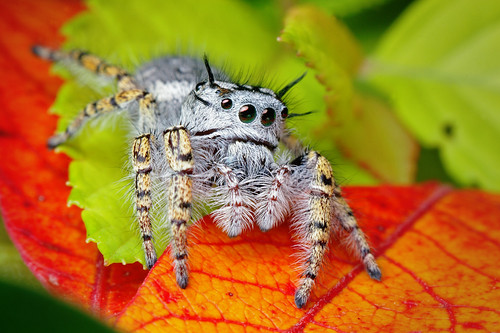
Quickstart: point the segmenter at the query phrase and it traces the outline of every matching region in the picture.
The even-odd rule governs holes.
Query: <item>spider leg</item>
[[[282,222],[288,214],[290,209],[289,204],[289,200],[290,200],[288,191],[290,184],[289,184],[291,169],[289,165],[281,165],[276,171],[276,173],[269,187],[266,187],[264,191],[260,193],[257,200],[256,215],[256,222],[262,231],[267,231],[273,228]]]
[[[306,221],[297,221],[302,228],[299,232],[304,232],[304,240],[308,248],[306,264],[299,287],[295,295],[295,303],[298,308],[302,308],[306,303],[326,252],[334,222],[338,222],[349,233],[349,237],[353,240],[357,254],[361,257],[370,277],[379,280],[381,276],[380,270],[371,252],[365,237],[358,225],[350,208],[341,195],[341,191],[335,182],[331,166],[328,160],[316,152],[312,151],[291,163],[297,162],[298,168],[305,171],[306,175],[299,172],[299,176],[309,180],[308,188],[303,211],[304,215],[298,216]]]
[[[224,185],[218,187],[218,188],[224,201],[224,206],[214,211],[214,217],[217,223],[229,237],[235,237],[241,234],[244,228],[251,224],[252,210],[249,206],[253,205],[249,196],[244,193],[244,187],[239,180],[235,172],[228,166],[223,164],[220,164],[215,167],[215,171],[223,178]]]
[[[297,159],[300,169],[304,167],[310,181],[306,188],[306,195],[303,212],[305,214],[298,217],[304,219],[304,221],[298,221],[301,227],[299,232],[302,233],[307,247],[307,258],[305,268],[298,288],[295,294],[295,303],[298,308],[302,308],[306,303],[310,295],[313,285],[322,263],[324,255],[326,252],[332,226],[331,212],[333,208],[334,197],[333,174],[330,164],[327,159],[316,152],[312,151]]]
[[[172,234],[171,246],[177,284],[184,289],[188,285],[187,252],[187,224],[191,217],[192,193],[192,182],[191,175],[193,171],[194,163],[191,145],[188,133],[184,127],[177,126],[167,129],[164,133],[165,150],[167,162],[174,173],[171,177],[170,184],[168,190],[168,213],[167,217],[171,224],[171,236]]]
[[[56,50],[46,47],[37,45],[32,48],[34,54],[43,59],[59,62],[75,62],[94,73],[100,75],[111,77],[117,80],[119,92],[113,96],[104,98],[89,104],[83,109],[66,129],[63,133],[51,137],[48,142],[48,146],[52,149],[68,140],[83,124],[85,120],[116,110],[124,109],[131,101],[138,100],[140,103],[141,113],[139,127],[143,134],[145,132],[144,128],[151,129],[154,122],[154,108],[156,104],[151,94],[139,88],[136,83],[131,74],[119,67],[108,63],[96,56],[83,51],[77,50],[66,51]]]
[[[91,119],[103,114],[109,113],[116,110],[124,110],[132,101],[139,101],[140,112],[139,123],[139,127],[144,133],[145,129],[153,128],[154,122],[156,104],[152,95],[146,91],[139,89],[133,89],[119,92],[113,96],[104,98],[89,104],[84,108],[63,132],[53,136],[48,141],[48,146],[51,150],[64,143],[79,130],[86,120]]]
[[[135,194],[136,212],[140,228],[146,260],[146,264],[149,269],[153,267],[157,259],[155,249],[152,240],[153,237],[152,232],[150,216],[149,212],[152,204],[151,193],[152,184],[150,174],[152,170],[151,159],[151,139],[150,134],[144,134],[134,139],[132,151],[132,163],[136,174],[135,181]]]
[[[119,91],[138,89],[137,85],[131,74],[117,66],[109,64],[100,58],[92,54],[79,50],[72,50],[67,52],[60,50],[56,50],[46,47],[37,45],[32,48],[34,54],[43,59],[59,62],[72,61],[78,63],[78,64],[96,74],[116,78]]]
[[[135,138],[132,148],[132,163],[135,174],[135,196],[136,212],[140,228],[147,268],[151,269],[157,260],[156,252],[154,247],[150,211],[152,204],[152,184],[151,177],[152,167],[151,146],[154,139],[150,133],[154,123],[154,116],[157,105],[152,95],[144,91],[138,90],[132,90],[119,93],[113,97],[125,94],[130,100],[139,99],[139,122],[141,125],[139,129],[143,134]]]
[[[344,231],[346,231],[350,240],[356,255],[361,259],[367,272],[372,279],[379,280],[381,279],[381,272],[370,249],[369,245],[363,232],[359,227],[352,211],[341,195],[341,189],[335,183],[335,188],[334,192],[336,197],[334,204],[334,217],[340,224]]]

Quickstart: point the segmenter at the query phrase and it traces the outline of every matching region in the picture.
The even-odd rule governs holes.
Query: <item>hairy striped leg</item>
[[[304,240],[308,248],[305,268],[298,288],[295,294],[295,303],[298,308],[302,308],[306,303],[310,295],[314,282],[322,264],[323,258],[326,252],[332,226],[332,213],[334,197],[333,176],[331,166],[327,159],[316,152],[312,151],[303,157],[302,162],[308,172],[312,173],[308,191],[308,197],[305,209],[306,214],[303,218],[305,236]]]
[[[171,225],[171,253],[173,258],[177,284],[184,289],[188,285],[187,250],[187,224],[191,217],[192,195],[192,182],[191,175],[193,171],[194,163],[191,145],[188,133],[184,127],[173,127],[166,130],[164,134],[165,149],[167,162],[174,173],[171,177],[168,192],[168,213],[167,217]]]
[[[224,184],[218,187],[219,190],[224,202],[223,206],[214,211],[214,218],[218,226],[222,228],[225,233],[230,237],[235,237],[241,234],[241,232],[252,222],[252,211],[249,206],[253,205],[249,196],[244,193],[244,185],[241,184],[235,172],[228,166],[221,164],[216,166],[216,172],[222,176]]]
[[[100,75],[116,78],[119,91],[129,90],[138,88],[136,83],[132,76],[125,70],[117,66],[106,63],[105,61],[96,56],[80,50],[63,51],[59,50],[54,50],[47,47],[37,45],[32,48],[34,54],[43,59],[59,62],[74,62],[94,73]]]
[[[145,93],[137,89],[137,92],[142,92],[142,94],[137,95],[136,99],[139,99],[139,115],[140,129],[143,134],[135,138],[132,148],[132,162],[135,174],[135,198],[137,219],[139,223],[146,263],[147,266],[150,270],[157,261],[157,257],[153,242],[152,224],[150,214],[152,203],[152,198],[151,193],[152,189],[151,174],[152,170],[151,155],[152,140],[154,140],[150,132],[154,125],[155,121],[154,115],[157,108],[156,102],[149,93]],[[133,90],[122,92],[123,93],[132,92]]]
[[[306,211],[308,215],[305,231],[306,241],[309,246],[308,257],[302,279],[295,295],[295,303],[298,308],[302,308],[309,298],[314,281],[318,273],[326,251],[332,228],[332,224],[336,219],[347,232],[355,245],[356,252],[362,259],[365,267],[371,278],[380,280],[381,272],[372,255],[365,237],[358,225],[350,208],[342,197],[340,188],[336,185],[330,163],[327,159],[316,152],[312,151],[302,160],[306,168],[312,173],[309,196]]]
[[[139,101],[140,107],[140,118],[139,128],[144,129],[153,127],[154,121],[156,104],[152,95],[146,91],[139,89],[121,91],[113,96],[104,98],[89,104],[84,108],[63,132],[53,136],[48,141],[48,147],[52,149],[64,143],[80,129],[86,120],[95,118],[100,115],[112,112],[112,111],[125,109],[132,101]]]
[[[151,269],[157,260],[156,252],[154,248],[152,231],[150,217],[149,213],[152,205],[151,192],[151,174],[152,169],[151,162],[151,138],[149,134],[145,134],[135,138],[132,150],[132,162],[135,174],[135,192],[136,212],[140,228],[147,267]]]
[[[83,124],[86,120],[111,111],[123,109],[131,102],[135,100],[140,100],[140,122],[139,127],[143,133],[149,132],[152,127],[154,120],[154,108],[156,105],[151,94],[139,88],[131,75],[123,69],[117,66],[106,63],[105,61],[96,56],[83,51],[77,50],[67,51],[55,50],[42,46],[34,46],[32,50],[38,56],[44,59],[62,63],[73,62],[96,74],[113,78],[117,80],[119,92],[113,96],[105,98],[87,105],[77,116],[64,132],[50,138],[47,145],[52,149],[68,140]]]
[[[381,272],[370,249],[369,245],[363,232],[358,225],[355,217],[352,211],[341,195],[341,189],[334,183],[335,187],[334,191],[336,199],[334,202],[334,211],[333,209],[334,216],[344,230],[348,233],[348,238],[352,241],[347,243],[352,244],[356,255],[361,259],[367,272],[372,279],[379,280],[381,279]]]
[[[257,217],[256,221],[259,227],[263,231],[267,231],[273,228],[282,222],[288,214],[290,209],[289,196],[286,189],[288,189],[291,170],[290,166],[284,165],[277,169],[274,179],[268,188],[267,188],[258,196],[256,213]]]

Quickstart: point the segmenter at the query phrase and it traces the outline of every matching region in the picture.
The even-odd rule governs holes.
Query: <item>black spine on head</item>
[[[295,85],[304,78],[307,73],[308,72],[304,72],[301,76],[296,79],[288,84],[286,86],[276,93],[277,98],[281,98]]]
[[[213,73],[210,67],[210,66],[207,55],[205,53],[204,58],[204,63],[207,70],[209,82],[211,86],[215,85],[215,81]]]

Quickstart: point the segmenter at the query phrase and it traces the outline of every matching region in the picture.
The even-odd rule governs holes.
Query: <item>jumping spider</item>
[[[351,209],[341,196],[341,190],[334,180],[331,166],[327,159],[315,151],[303,149],[285,162],[279,162],[278,143],[283,143],[285,151],[292,152],[291,138],[285,128],[285,120],[290,114],[282,98],[302,77],[290,83],[277,92],[261,87],[233,83],[219,71],[211,68],[205,56],[204,62],[186,57],[165,57],[147,63],[138,70],[135,76],[90,54],[76,50],[66,52],[35,45],[33,51],[39,57],[69,65],[80,65],[96,74],[117,79],[118,93],[87,105],[65,131],[50,138],[47,146],[54,148],[64,143],[82,127],[85,121],[106,113],[126,109],[136,131],[131,153],[131,161],[135,175],[135,209],[140,228],[147,267],[152,268],[158,258],[154,248],[150,213],[154,181],[162,180],[167,191],[166,217],[171,227],[170,242],[177,284],[186,289],[188,281],[186,225],[190,222],[193,202],[210,202],[219,207],[214,212],[215,222],[231,237],[237,236],[254,222],[264,232],[278,225],[290,215],[303,248],[303,269],[299,286],[295,294],[295,304],[300,309],[306,304],[323,259],[331,234],[341,230],[345,231],[352,242],[354,251],[361,259],[370,277],[379,280],[381,273],[363,233],[359,228]],[[201,70],[203,79],[199,81]]]

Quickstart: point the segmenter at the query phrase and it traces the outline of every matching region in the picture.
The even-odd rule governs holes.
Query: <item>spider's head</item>
[[[302,79],[303,75],[277,92],[265,88],[216,80],[206,58],[205,63],[208,75],[208,80],[198,83],[183,107],[183,113],[186,117],[185,120],[189,123],[188,128],[194,134],[212,135],[231,140],[242,141],[248,141],[263,144],[271,148],[276,147],[284,129],[285,120],[288,116],[288,108],[281,99],[287,91]]]

